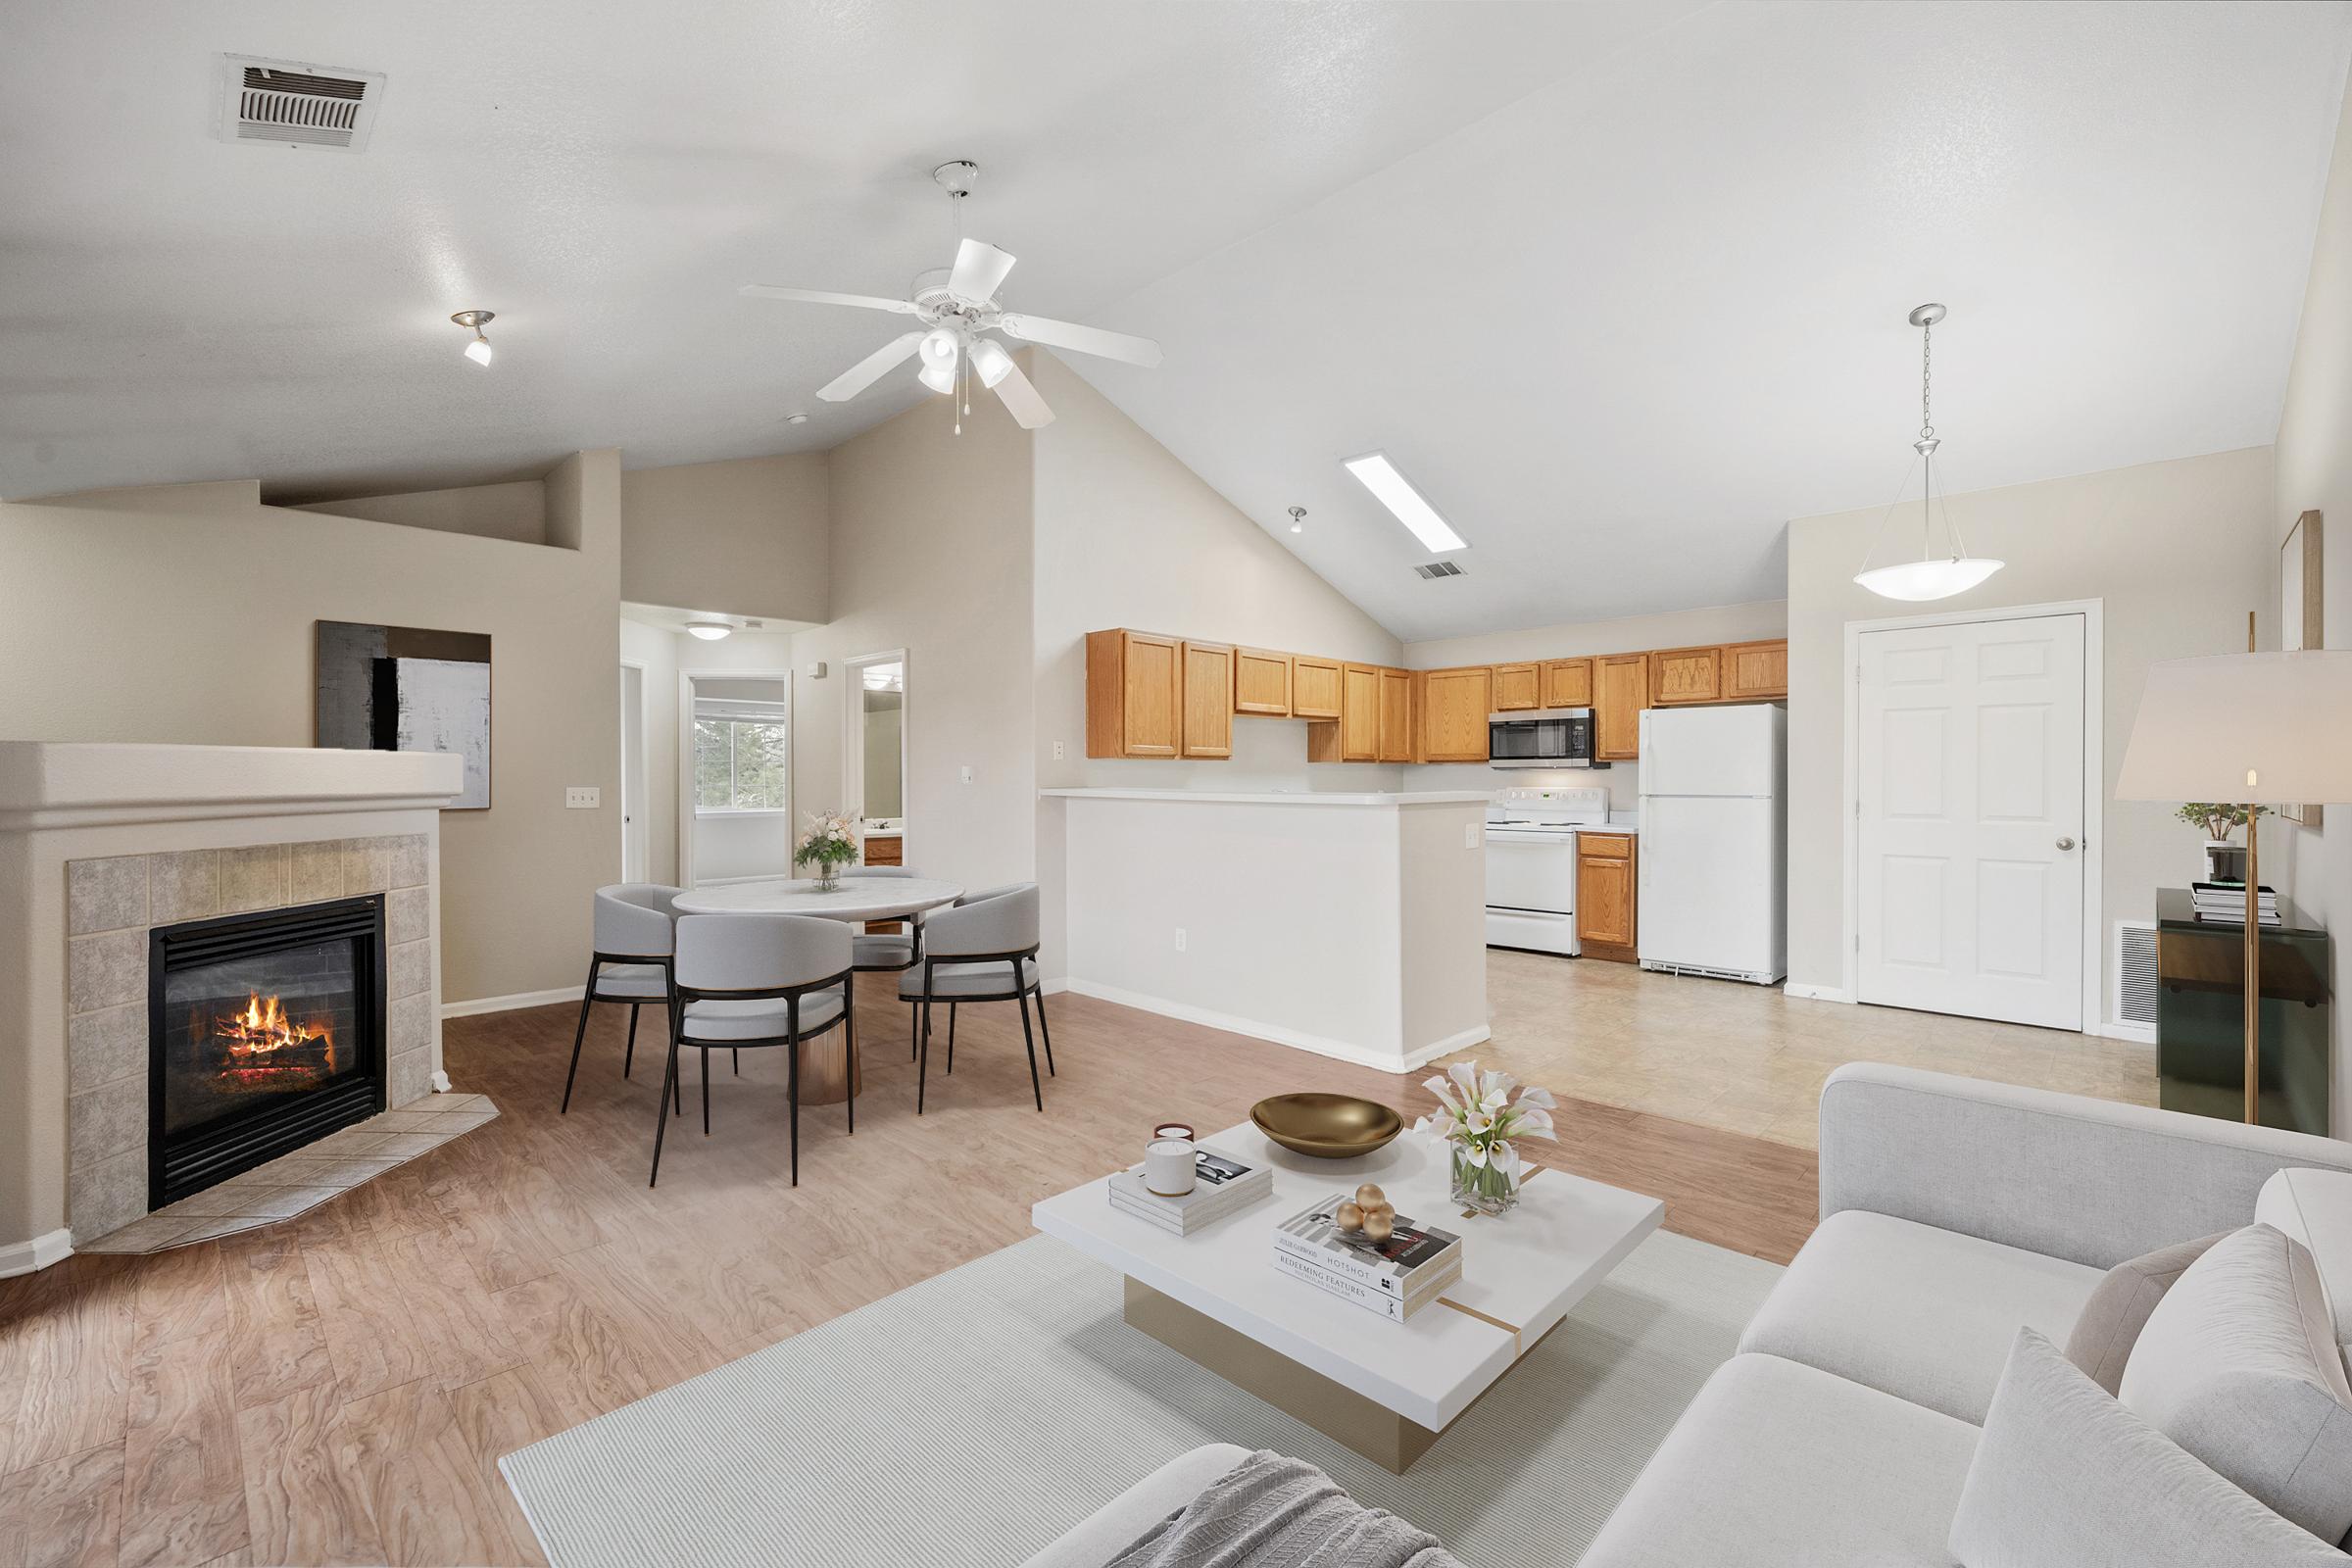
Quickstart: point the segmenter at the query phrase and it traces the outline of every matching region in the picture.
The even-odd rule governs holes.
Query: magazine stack
[[[1172,1197],[1153,1193],[1145,1185],[1143,1163],[1112,1175],[1106,1185],[1111,1206],[1179,1236],[1189,1235],[1272,1194],[1272,1168],[1265,1165],[1252,1166],[1202,1146],[1196,1151],[1196,1183],[1191,1193]]]
[[[2243,883],[2194,882],[2191,888],[2193,911],[2199,922],[2244,925],[2245,890]],[[2257,892],[2258,922],[2266,926],[2280,925],[2281,921],[2276,891],[2264,885]]]
[[[1362,1233],[1341,1230],[1335,1216],[1348,1193],[1333,1193],[1279,1225],[1274,1232],[1274,1263],[1284,1272],[1347,1301],[1398,1322],[1406,1321],[1461,1278],[1463,1250],[1460,1236],[1396,1216],[1391,1236],[1377,1243]]]

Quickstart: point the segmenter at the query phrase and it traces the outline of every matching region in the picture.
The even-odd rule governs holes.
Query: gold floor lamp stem
[[[2247,859],[2245,872],[2243,1022],[2244,1044],[2243,1120],[2249,1125],[2259,1124],[2259,878],[2257,837],[2257,807],[2247,806]]]

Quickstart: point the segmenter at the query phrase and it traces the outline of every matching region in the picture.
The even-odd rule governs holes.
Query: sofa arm
[[[2261,1185],[2279,1168],[2352,1169],[2352,1146],[2336,1140],[1866,1061],[1841,1066],[1829,1077],[1820,1100],[1820,1213],[1864,1208],[2104,1269],[2170,1244],[2250,1224]]]
[[[1101,1568],[1164,1519],[1183,1508],[1207,1488],[1250,1456],[1250,1450],[1234,1444],[1217,1443],[1187,1450],[1142,1479],[1028,1559],[1022,1568]]]

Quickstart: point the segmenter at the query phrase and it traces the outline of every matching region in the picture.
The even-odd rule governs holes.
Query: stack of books
[[[2244,921],[2245,892],[2243,883],[2194,882],[2191,888],[2193,912],[2199,921],[2242,925]],[[2257,892],[2258,922],[2266,927],[2282,924],[2275,891],[2264,885]]]
[[[1143,1180],[1143,1163],[1109,1177],[1106,1190],[1111,1206],[1179,1236],[1187,1236],[1272,1194],[1272,1167],[1253,1166],[1201,1146],[1196,1150],[1196,1185],[1191,1193],[1171,1198],[1151,1192]]]
[[[1337,1298],[1396,1321],[1406,1321],[1462,1277],[1462,1239],[1453,1233],[1419,1225],[1399,1214],[1389,1239],[1379,1242],[1339,1228],[1334,1215],[1352,1194],[1336,1192],[1282,1223],[1274,1232],[1274,1262],[1279,1269]]]

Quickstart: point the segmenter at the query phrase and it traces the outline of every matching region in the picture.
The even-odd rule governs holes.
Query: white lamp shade
[[[1978,585],[1999,570],[2005,563],[1994,559],[1954,557],[1926,559],[1864,570],[1855,576],[1854,582],[1883,597],[1909,602],[1925,602],[1948,598]]]
[[[2150,670],[2119,775],[2117,799],[2271,805],[2352,803],[2352,651],[2308,651],[2227,655],[2157,662]]]

